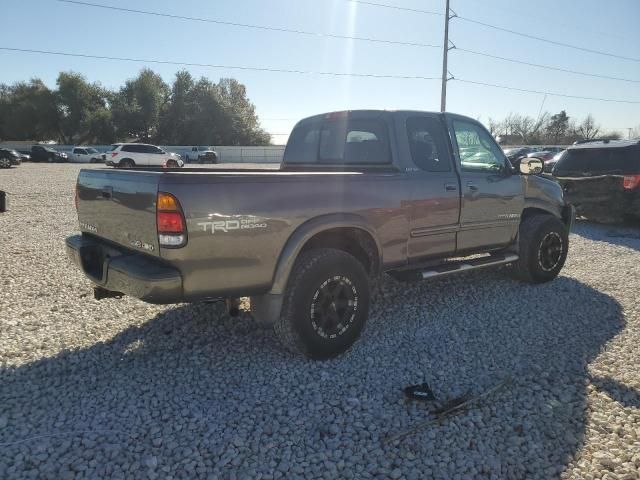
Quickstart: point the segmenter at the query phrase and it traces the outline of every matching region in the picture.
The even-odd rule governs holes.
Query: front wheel
[[[10,168],[11,166],[11,161],[7,158],[0,158],[0,168]]]
[[[119,168],[132,168],[136,165],[135,164],[132,159],[124,159],[120,161],[118,165]]]
[[[276,334],[285,347],[295,353],[301,353],[313,359],[326,359],[334,357],[346,351],[358,338],[368,317],[370,297],[368,276],[362,264],[354,257],[340,250],[324,248],[311,250],[302,254],[296,261],[288,281],[280,317],[274,326]]]
[[[561,220],[551,215],[534,215],[524,220],[520,226],[519,237],[519,259],[515,266],[516,275],[519,279],[531,283],[541,283],[551,281],[558,275],[566,260],[569,245],[567,228]]]

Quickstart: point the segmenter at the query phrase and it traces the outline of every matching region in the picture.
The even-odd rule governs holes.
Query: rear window
[[[636,174],[640,173],[640,146],[631,146],[622,148],[604,148],[570,149],[561,157],[556,166],[554,172],[558,175],[569,175],[574,174],[578,175],[629,174]]]
[[[121,145],[115,144],[111,145],[106,151],[106,152],[110,152],[118,148]]]
[[[379,165],[391,163],[391,157],[387,127],[384,121],[380,119],[352,119],[345,117],[336,119],[329,119],[305,122],[297,126],[292,133],[287,146],[284,157],[284,163],[293,164],[345,165]]]

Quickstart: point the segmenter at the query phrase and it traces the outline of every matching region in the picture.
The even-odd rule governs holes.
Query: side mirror
[[[521,173],[527,175],[536,175],[542,173],[544,164],[540,159],[536,158],[523,158],[519,164],[519,168]]]

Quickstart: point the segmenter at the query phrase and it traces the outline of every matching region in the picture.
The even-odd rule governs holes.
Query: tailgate
[[[159,180],[161,173],[106,169],[104,170],[81,170],[78,178],[77,189],[78,215],[80,230],[129,248],[157,256],[159,255],[159,249],[156,225],[156,200]]]

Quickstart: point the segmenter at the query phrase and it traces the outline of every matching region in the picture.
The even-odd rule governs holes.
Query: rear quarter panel
[[[349,213],[361,218],[375,234],[384,253],[383,261],[385,265],[400,264],[406,261],[406,246],[408,235],[406,186],[403,173],[311,173],[279,172],[222,174],[182,172],[178,174],[168,173],[162,176],[160,190],[176,195],[184,211],[189,235],[188,244],[182,249],[162,249],[161,256],[179,268],[183,275],[185,296],[188,300],[227,295],[246,295],[263,293],[270,290],[278,261],[285,246],[294,233],[306,223],[319,217],[335,214]]]

